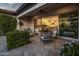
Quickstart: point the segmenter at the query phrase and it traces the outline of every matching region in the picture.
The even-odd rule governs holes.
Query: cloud
[[[21,3],[0,3],[0,8],[3,9],[15,11],[23,4]]]

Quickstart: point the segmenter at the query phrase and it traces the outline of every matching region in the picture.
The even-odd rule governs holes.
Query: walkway
[[[3,52],[7,51],[7,46],[5,45],[7,45],[6,41],[6,37],[5,36],[1,36],[3,37],[0,37],[0,53]]]
[[[2,52],[0,55],[15,56],[58,56],[59,54],[59,50],[63,45],[65,41],[66,40],[61,39],[57,39],[53,40],[53,42],[49,44],[46,45],[42,43],[42,40],[41,42],[38,36],[32,38],[32,43],[27,45],[25,45],[21,47],[7,51],[6,47],[5,36],[4,38],[0,38],[0,53],[2,50],[3,54]],[[1,47],[1,45],[2,45],[2,46]],[[5,51],[6,52],[4,52],[4,51]]]

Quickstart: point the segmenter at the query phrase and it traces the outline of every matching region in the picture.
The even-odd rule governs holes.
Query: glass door
[[[65,14],[60,15],[59,20],[59,34],[60,36],[64,36],[73,38],[77,38],[78,40],[78,11],[74,12],[73,12]]]

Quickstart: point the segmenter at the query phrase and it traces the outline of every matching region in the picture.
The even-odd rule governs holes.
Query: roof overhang
[[[33,12],[32,11],[37,9],[45,5],[46,4],[48,3],[39,3],[33,6],[27,10],[26,10],[22,13],[17,16],[19,18],[29,13],[29,12]]]
[[[0,13],[3,13],[12,15],[16,16],[20,14],[26,10],[27,10],[32,7],[32,6],[36,4],[37,3],[24,3],[15,11],[3,9],[0,9]]]
[[[51,11],[56,10],[56,9],[65,5],[69,5],[70,4],[71,6],[71,3],[23,3],[15,12],[8,10],[0,9],[0,13],[4,13],[16,16],[18,18],[22,18],[27,16],[29,16],[27,17],[32,16],[40,13],[37,13],[41,10],[45,11],[49,13],[49,11]],[[79,5],[79,4],[78,3],[78,5]]]
[[[39,3],[35,5],[31,8],[30,8],[17,16],[17,18],[23,18],[29,16],[27,17],[32,16],[36,15],[34,14],[39,14],[40,9],[41,10],[46,11],[44,10],[49,11],[51,7],[52,9],[53,10],[61,6],[66,5],[68,5],[66,3],[60,4],[62,3],[56,4],[58,3]]]
[[[33,18],[33,16],[39,16],[40,12],[40,10],[44,11],[45,13],[45,10],[47,14],[48,14],[55,11],[56,10],[63,7],[73,5],[78,6],[79,6],[79,4],[71,3],[39,3],[35,5],[22,13],[18,15],[17,14],[17,18],[23,19],[24,18],[30,18],[28,17],[32,18],[31,17]],[[74,7],[75,6],[73,6],[73,7]]]
[[[15,15],[16,13],[12,11],[8,10],[0,9],[0,13],[10,14],[11,15]]]

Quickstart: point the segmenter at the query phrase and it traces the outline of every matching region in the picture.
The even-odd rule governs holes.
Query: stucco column
[[[19,20],[21,19],[16,18],[17,21],[16,30],[22,30],[22,28],[19,24]]]

